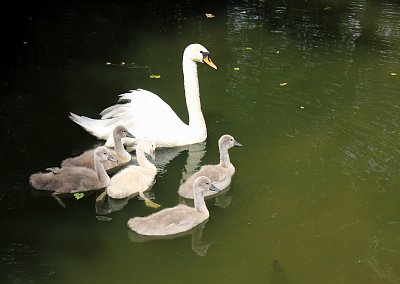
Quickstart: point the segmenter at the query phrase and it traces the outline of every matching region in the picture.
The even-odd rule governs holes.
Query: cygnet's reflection
[[[167,165],[176,157],[184,151],[188,152],[186,163],[182,173],[181,183],[191,176],[198,169],[202,159],[206,152],[206,142],[195,144],[180,147],[168,148],[161,148],[157,149],[155,156],[155,160],[152,161],[155,165],[157,167],[158,175],[162,175],[165,171]],[[118,211],[128,204],[129,199],[136,197],[138,195],[134,195],[123,199],[113,199],[108,196],[104,198],[101,202],[96,202],[95,207],[96,213],[102,215],[106,215],[116,211]],[[154,194],[151,190],[152,185],[149,191],[144,193],[146,197],[150,199],[154,199]],[[129,165],[136,164],[136,160],[137,159],[133,158]],[[177,189],[179,186],[177,184]]]
[[[131,242],[144,242],[158,240],[169,240],[178,238],[184,236],[191,235],[192,249],[197,255],[201,256],[205,256],[209,247],[214,243],[202,244],[202,237],[203,231],[208,220],[208,219],[191,230],[185,232],[173,235],[163,236],[145,236],[138,234],[132,230],[128,230],[128,237]]]

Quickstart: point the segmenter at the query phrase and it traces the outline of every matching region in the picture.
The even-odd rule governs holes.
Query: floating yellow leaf
[[[304,106],[300,106],[301,109],[304,109]]]
[[[157,74],[151,74],[149,77],[152,79],[160,79],[161,77],[161,75]]]
[[[279,50],[275,52],[278,54],[281,52]]]
[[[205,14],[207,18],[213,18],[216,16],[210,13],[207,13]]]
[[[395,72],[391,72],[390,75],[395,76],[398,74]]]
[[[281,85],[279,86],[285,86],[289,83],[285,82],[283,82],[279,84]]]
[[[84,197],[84,193],[74,193],[74,197],[78,200]]]
[[[250,47],[246,47],[245,50],[250,51],[248,50],[252,50],[254,49]]]
[[[235,67],[233,68],[235,71],[239,71],[241,69],[239,67]]]

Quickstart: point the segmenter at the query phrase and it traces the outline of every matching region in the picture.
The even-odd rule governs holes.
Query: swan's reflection
[[[214,243],[202,244],[202,237],[203,231],[208,220],[208,219],[194,228],[188,231],[173,235],[163,236],[144,236],[137,233],[131,230],[128,231],[128,237],[131,242],[145,242],[155,240],[169,240],[178,238],[183,236],[192,235],[192,249],[197,255],[201,256],[205,256],[209,247]]]
[[[199,143],[185,146],[170,148],[160,148],[156,150],[156,158],[153,162],[157,168],[158,174],[161,175],[166,171],[166,167],[173,159],[179,155],[184,151],[188,151],[188,155],[182,174],[181,183],[185,181],[189,177],[194,174],[195,171],[198,170],[200,163],[206,152],[206,142]],[[108,196],[100,202],[96,202],[95,207],[96,213],[102,215],[106,215],[116,211],[120,210],[128,204],[129,199],[136,197],[138,195],[133,195],[124,199],[113,199]],[[151,191],[152,185],[149,190],[144,193],[146,197],[150,199],[154,199],[154,193]],[[128,165],[136,164],[136,159],[135,159]],[[179,186],[177,184],[177,189]]]

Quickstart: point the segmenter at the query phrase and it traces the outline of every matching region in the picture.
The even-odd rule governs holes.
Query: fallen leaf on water
[[[74,197],[78,200],[84,197],[84,193],[74,193]]]
[[[252,50],[254,49],[250,47],[246,47],[245,50]]]
[[[239,67],[235,67],[233,68],[235,71],[239,71],[241,69]]]
[[[278,54],[281,52],[279,50],[275,52]]]
[[[207,13],[205,14],[207,18],[213,18],[216,16],[210,13]]]
[[[301,109],[304,109],[304,106],[300,106]]]
[[[125,65],[126,63],[125,62],[121,62],[121,65]]]
[[[390,73],[392,76],[396,76],[398,74],[396,72],[392,72]]]
[[[285,82],[283,82],[279,84],[281,85],[279,86],[285,86],[289,83]]]
[[[111,65],[113,63],[110,62],[106,62],[106,65]]]
[[[160,79],[161,77],[161,75],[157,74],[151,74],[149,77],[152,79]]]
[[[327,11],[332,9],[333,8],[329,6],[324,8],[323,7],[323,11]]]

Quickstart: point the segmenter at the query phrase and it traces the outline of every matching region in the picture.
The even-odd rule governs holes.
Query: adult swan
[[[177,115],[168,104],[163,101],[160,97],[148,91],[141,89],[133,90],[127,93],[120,95],[119,101],[129,102],[122,104],[116,104],[103,110],[100,114],[102,119],[93,119],[71,113],[70,119],[80,125],[87,131],[100,139],[107,140],[106,146],[113,147],[113,129],[118,125],[123,125],[138,139],[146,137],[154,141],[156,147],[171,147],[187,145],[202,142],[207,138],[207,131],[205,121],[201,109],[199,87],[197,69],[197,62],[205,63],[211,67],[217,69],[216,65],[211,60],[210,54],[206,48],[199,44],[191,44],[184,50],[182,63],[183,69],[185,95],[189,118],[189,125],[185,124]],[[124,138],[125,145],[129,146],[135,144],[135,139]]]

